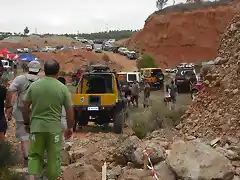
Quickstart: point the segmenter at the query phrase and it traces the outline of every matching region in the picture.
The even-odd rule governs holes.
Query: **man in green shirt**
[[[66,111],[67,123],[67,128],[64,133],[65,138],[70,138],[72,135],[72,128],[74,124],[74,116],[71,99],[69,92],[66,86],[57,80],[58,74],[60,68],[58,62],[54,61],[47,61],[44,65],[45,77],[31,84],[26,94],[24,103],[23,112],[24,124],[27,131],[30,131],[30,144],[28,160],[28,165],[29,179],[34,180],[36,176],[41,174],[42,163],[44,158],[44,152],[46,151],[48,156],[47,163],[47,176],[48,180],[54,180],[60,175],[61,171],[61,162],[59,158],[61,157],[62,137],[61,117],[62,111],[62,106],[64,106]]]

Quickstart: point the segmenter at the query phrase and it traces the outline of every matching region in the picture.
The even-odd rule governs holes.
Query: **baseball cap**
[[[41,65],[39,61],[32,61],[28,64],[29,72],[39,72],[40,68],[41,70]]]

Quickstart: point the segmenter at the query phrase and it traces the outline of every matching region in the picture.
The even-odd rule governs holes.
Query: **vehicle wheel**
[[[119,134],[123,133],[123,129],[125,116],[122,110],[120,113],[119,111],[119,113],[115,115],[113,125],[114,123],[113,129],[114,127],[114,132],[118,134]]]
[[[76,132],[77,123],[76,121],[73,127],[73,132]]]
[[[196,90],[192,90],[191,95],[192,100],[196,99],[198,91]]]

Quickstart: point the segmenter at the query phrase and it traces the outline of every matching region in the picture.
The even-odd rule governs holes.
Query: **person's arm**
[[[74,115],[74,111],[72,106],[72,102],[71,98],[70,93],[67,88],[67,86],[64,92],[64,106],[66,111],[67,127],[69,129],[73,128],[74,124],[75,124]]]
[[[26,93],[25,100],[24,98],[22,112],[24,121],[24,125],[29,126],[30,124],[30,112],[29,114],[30,110],[30,106],[32,103],[31,90],[31,86],[30,86]]]
[[[15,78],[10,85],[7,92],[5,106],[6,104],[6,108],[11,107],[12,107],[12,102],[13,94],[18,91],[20,91],[20,86],[21,88],[23,81],[24,83],[23,76],[19,76]]]

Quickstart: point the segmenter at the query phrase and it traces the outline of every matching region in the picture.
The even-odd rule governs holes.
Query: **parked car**
[[[127,49],[122,51],[122,55],[127,56],[127,55],[130,51]]]
[[[116,46],[112,47],[113,54],[114,53],[118,53],[118,51],[119,47],[117,46]]]
[[[179,93],[180,92],[190,92],[191,86],[191,84],[193,84],[197,82],[197,78],[195,70],[193,67],[178,67],[177,70],[175,77],[175,84],[177,85]]]
[[[95,51],[97,53],[102,53],[102,49],[100,48],[96,48]]]
[[[22,49],[18,48],[17,50],[16,48],[17,53],[22,53],[24,51]]]
[[[88,51],[92,51],[93,49],[91,45],[86,45],[87,52]]]
[[[128,51],[128,49],[124,47],[120,47],[118,50],[118,52],[122,55],[124,55],[124,51]]]
[[[192,83],[190,87],[191,89],[191,96],[192,100],[196,99],[197,96],[199,91],[201,91],[203,88],[203,82],[199,82],[201,81],[198,82],[193,84]]]
[[[7,60],[1,60],[3,67],[5,70],[10,70],[11,69],[10,62]]]
[[[135,51],[130,51],[127,53],[127,57],[131,60],[133,60],[137,59],[137,55],[136,55]]]
[[[23,53],[29,53],[30,52],[29,48],[23,48]]]

